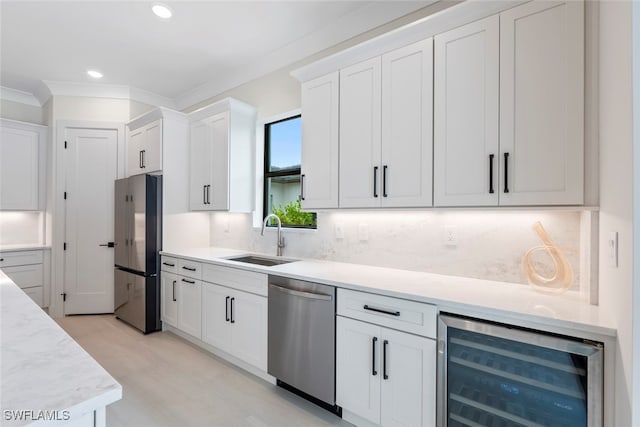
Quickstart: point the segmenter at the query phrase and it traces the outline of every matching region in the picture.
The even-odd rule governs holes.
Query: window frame
[[[275,171],[270,171],[271,161],[271,141],[270,126],[291,120],[298,119],[302,120],[302,116],[301,111],[281,118],[264,123],[263,128],[264,135],[263,156],[262,206],[262,222],[268,214],[269,199],[268,192],[269,178],[274,178],[286,176],[301,176],[301,165],[297,168],[292,168]],[[306,229],[313,230],[317,229],[317,218],[315,226],[292,225],[282,224],[282,228],[301,229]]]

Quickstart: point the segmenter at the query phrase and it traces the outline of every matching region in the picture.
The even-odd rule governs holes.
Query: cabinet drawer
[[[178,269],[176,273],[184,276],[194,278],[199,280],[202,279],[202,264],[198,262],[189,261],[189,260],[178,259],[177,265]]]
[[[35,264],[39,264],[43,263],[43,252],[40,250],[36,250],[34,251],[18,251],[6,252],[0,253],[0,268],[12,266]]]
[[[42,286],[38,286],[36,287],[32,287],[24,289],[23,290],[38,306],[42,307],[43,305],[43,288]]]
[[[178,271],[178,262],[177,258],[170,257],[162,255],[161,260],[161,270],[164,271],[168,272],[175,273]]]
[[[264,296],[267,296],[268,292],[267,279],[267,274],[216,265],[205,264],[203,268],[203,280],[209,282]]]
[[[433,305],[396,298],[338,288],[337,305],[337,314],[343,316],[352,318],[427,337],[436,338],[437,320],[437,308]]]
[[[3,272],[17,285],[21,288],[26,288],[38,286],[43,286],[43,264],[36,264],[34,265],[30,265],[16,266],[3,268]]]

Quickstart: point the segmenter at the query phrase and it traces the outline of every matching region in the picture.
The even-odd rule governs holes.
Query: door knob
[[[103,247],[107,247],[111,248],[115,247],[115,242],[108,242],[105,244],[99,244],[99,246]]]

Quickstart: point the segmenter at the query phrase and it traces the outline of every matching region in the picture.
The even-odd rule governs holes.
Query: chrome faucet
[[[279,217],[272,213],[265,217],[264,221],[262,226],[261,235],[264,236],[264,231],[268,221],[272,218],[275,218],[277,222],[277,256],[282,256],[282,249],[285,247],[284,238],[281,234],[281,221]]]

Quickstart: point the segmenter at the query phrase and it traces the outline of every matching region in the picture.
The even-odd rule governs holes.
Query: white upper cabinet
[[[435,206],[481,205],[489,206],[498,204],[497,177],[498,166],[499,70],[499,16],[493,16],[435,36],[434,125],[434,202]]]
[[[435,36],[434,123],[434,164],[434,205],[439,206],[488,206],[498,204],[497,178],[498,164],[498,143],[499,29],[499,16],[493,16]]]
[[[304,118],[308,128],[303,134],[304,155],[302,169],[305,175],[303,196],[310,197],[305,207],[336,208],[334,179],[338,179],[338,208],[494,206],[530,206],[583,205],[584,198],[584,2],[580,0],[511,2],[462,2],[443,11],[295,70],[291,73],[302,82]],[[338,113],[338,173],[333,172],[335,139],[336,109]],[[339,85],[335,80],[339,69]]]
[[[189,115],[191,132],[190,137],[190,210],[198,210],[250,212],[254,209],[254,174],[256,113],[253,107],[232,99],[227,99],[195,111]]]
[[[338,125],[339,113],[339,74],[337,71],[324,76],[301,84],[302,131],[301,202],[303,209],[338,208],[339,154],[339,129]]]
[[[381,58],[377,57],[341,70],[340,75],[340,117],[339,134],[340,156],[339,206],[347,208],[363,208],[380,206],[381,187],[380,180],[381,130],[380,126],[381,110]]]
[[[44,183],[45,173],[44,169],[46,144],[46,127],[2,119],[0,123],[0,210],[38,210],[43,208],[45,187]]]
[[[127,150],[128,154],[127,167],[127,172],[128,176],[158,171],[162,170],[163,132],[162,133],[163,119],[157,119],[152,122],[139,127],[135,127],[129,126],[129,131],[127,141]]]
[[[583,125],[584,117],[584,3],[580,1],[559,2],[531,2],[504,12],[500,15],[500,142],[501,160],[505,162],[500,175],[500,205],[578,205],[583,203],[584,161]]]
[[[433,39],[425,40],[391,52],[382,56],[382,108],[381,123],[382,127],[381,178],[381,205],[387,207],[423,207],[432,205],[432,129],[433,71]]]
[[[432,138],[433,40],[429,39],[404,47],[344,69],[340,70],[340,207],[355,208],[380,207],[423,207],[432,205]]]

